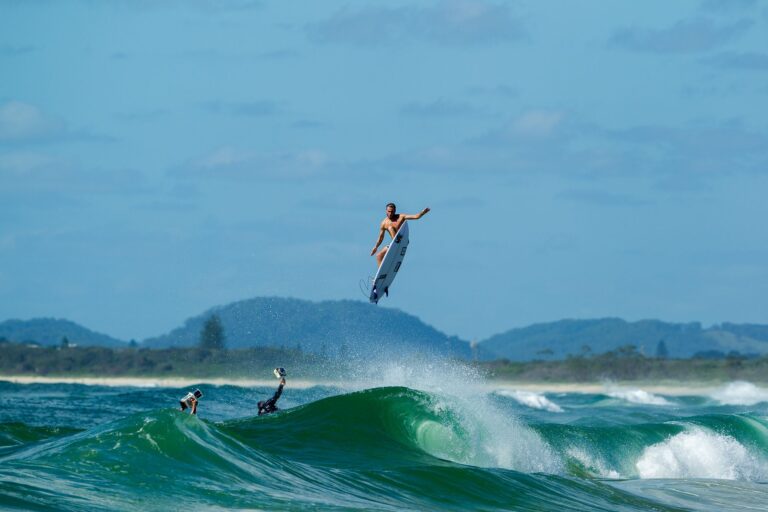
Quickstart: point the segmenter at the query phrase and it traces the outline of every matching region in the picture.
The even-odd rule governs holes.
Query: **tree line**
[[[639,380],[643,381],[666,380],[691,381],[715,381],[746,380],[754,382],[768,382],[768,356],[744,355],[734,352],[714,358],[704,352],[700,356],[687,359],[669,359],[664,348],[657,350],[657,357],[648,357],[639,352],[635,345],[625,345],[614,350],[599,354],[592,354],[588,347],[584,347],[581,354],[568,356],[565,360],[537,360],[525,362],[518,362],[502,359],[481,365],[496,378],[507,380],[542,382],[592,382],[602,380]]]
[[[197,346],[160,349],[139,348],[137,343],[118,349],[92,346],[82,347],[63,337],[59,346],[42,347],[32,342],[16,343],[0,338],[0,374],[11,375],[130,376],[229,377],[252,378],[265,375],[276,366],[292,367],[308,378],[322,378],[326,375],[336,375],[346,365],[355,363],[345,357],[346,350],[338,349],[341,357],[333,358],[326,353],[316,354],[304,353],[299,346],[292,348],[257,347],[232,350],[226,349],[226,335],[221,321],[215,313],[208,318],[201,329]],[[536,382],[587,382],[605,379],[622,380],[681,380],[720,381],[741,379],[759,382],[768,380],[768,357],[743,356],[735,352],[715,358],[705,355],[688,359],[669,359],[663,340],[658,343],[655,357],[646,357],[633,344],[600,354],[593,354],[588,346],[583,346],[580,354],[561,360],[540,360],[517,362],[505,359],[472,363],[492,378]]]

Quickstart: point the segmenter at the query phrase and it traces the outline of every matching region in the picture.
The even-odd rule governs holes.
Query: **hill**
[[[314,302],[303,300],[273,297],[269,298],[255,298],[213,308],[186,321],[184,325],[164,335],[144,340],[143,346],[154,348],[191,346],[198,344],[201,330],[206,320],[216,314],[223,324],[227,348],[268,347],[300,348],[304,352],[326,355],[348,355],[365,356],[390,351],[416,350],[466,358],[470,357],[469,343],[456,337],[450,337],[423,322],[416,317],[400,311],[349,300]]]
[[[487,354],[512,360],[559,359],[572,355],[591,353],[603,353],[625,345],[634,345],[647,356],[655,356],[659,343],[663,341],[669,357],[684,358],[706,352],[727,354],[733,350],[742,354],[768,354],[768,326],[748,324],[741,325],[728,323],[703,329],[700,323],[669,323],[653,320],[630,322],[615,318],[586,320],[563,320],[556,322],[536,324],[523,328],[513,329],[484,340],[480,344]]]
[[[95,332],[68,320],[48,318],[38,318],[25,321],[14,319],[4,321],[0,323],[0,338],[20,342],[34,342],[45,346],[60,345],[65,336],[71,344],[85,346],[124,347],[126,342],[101,333]]]

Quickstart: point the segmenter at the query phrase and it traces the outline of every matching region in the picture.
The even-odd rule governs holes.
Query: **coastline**
[[[274,387],[277,379],[243,379],[221,378],[159,377],[99,377],[89,376],[85,377],[45,376],[16,376],[0,375],[0,382],[7,382],[15,384],[77,384],[91,386],[153,388],[158,387],[183,388],[202,384],[218,386],[255,387]],[[304,380],[290,380],[291,387],[303,389],[319,385],[335,385],[332,383]]]
[[[621,389],[641,389],[650,393],[672,396],[696,396],[709,395],[729,384],[728,382],[672,381],[665,382],[621,381],[604,381],[572,383],[568,382],[538,382],[487,380],[482,384],[490,390],[513,390],[555,394],[564,393],[599,394]],[[198,385],[253,387],[274,387],[275,379],[202,378],[184,377],[134,377],[58,376],[0,375],[0,382],[26,385],[39,384],[77,384],[91,386],[152,388],[157,387],[183,388]],[[349,387],[349,382],[298,379],[290,381],[290,387],[304,389],[316,386],[331,386],[343,388]],[[764,383],[759,383],[755,386],[764,387]]]

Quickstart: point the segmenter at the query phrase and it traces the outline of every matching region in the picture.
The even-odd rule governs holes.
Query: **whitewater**
[[[665,395],[640,388],[606,384],[601,392],[540,392],[493,384],[461,365],[441,363],[421,365],[384,364],[348,377],[343,385],[287,385],[277,415],[255,416],[255,402],[271,395],[275,387],[199,384],[205,394],[197,417],[177,411],[178,398],[190,388],[166,386],[145,387],[50,383],[0,383],[0,510],[167,510],[171,509],[374,510],[765,510],[768,506],[768,395],[763,387],[743,382],[730,383],[703,395]]]

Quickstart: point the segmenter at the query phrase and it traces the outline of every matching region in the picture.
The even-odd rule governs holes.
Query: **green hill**
[[[215,307],[189,319],[181,326],[166,334],[145,340],[142,345],[149,348],[188,347],[198,345],[203,324],[214,314],[222,321],[227,348],[273,347],[332,357],[348,355],[359,357],[416,351],[470,359],[471,351],[467,342],[456,337],[448,336],[411,315],[401,311],[349,300],[313,302],[299,299],[260,297]],[[741,354],[768,354],[768,325],[725,323],[707,328],[698,323],[670,323],[653,320],[629,322],[616,318],[587,320],[564,320],[509,330],[481,342],[478,347],[479,358],[486,360],[504,358],[517,361],[562,359],[570,355],[602,354],[627,345],[634,345],[644,355],[654,357],[662,340],[669,358],[685,358],[704,353],[716,358],[735,351]],[[0,338],[18,342],[35,342],[41,345],[60,345],[65,336],[72,345],[126,348],[125,342],[61,319],[40,318],[29,320],[8,320],[0,323]]]
[[[206,320],[216,314],[223,324],[227,348],[270,347],[299,348],[303,351],[318,354],[363,356],[393,351],[416,350],[466,358],[470,356],[469,344],[456,337],[449,337],[413,316],[400,311],[351,300],[312,302],[302,299],[274,298],[255,298],[213,308],[188,320],[180,327],[165,335],[145,340],[142,345],[153,348],[191,346],[199,342],[201,329]]]
[[[480,344],[487,354],[512,360],[559,359],[572,355],[604,353],[625,345],[634,345],[647,356],[655,356],[660,342],[664,342],[669,357],[682,358],[690,357],[698,353],[709,352],[726,354],[733,351],[743,354],[768,354],[768,326],[752,325],[724,324],[705,329],[698,323],[669,323],[653,320],[630,322],[615,318],[587,320],[563,320],[556,322],[536,324],[523,328],[513,329],[484,340]]]
[[[39,318],[24,321],[15,319],[8,320],[0,323],[0,338],[18,342],[34,342],[45,346],[60,345],[64,336],[72,344],[84,346],[125,347],[127,342],[99,333],[95,332],[68,320],[48,318]]]

